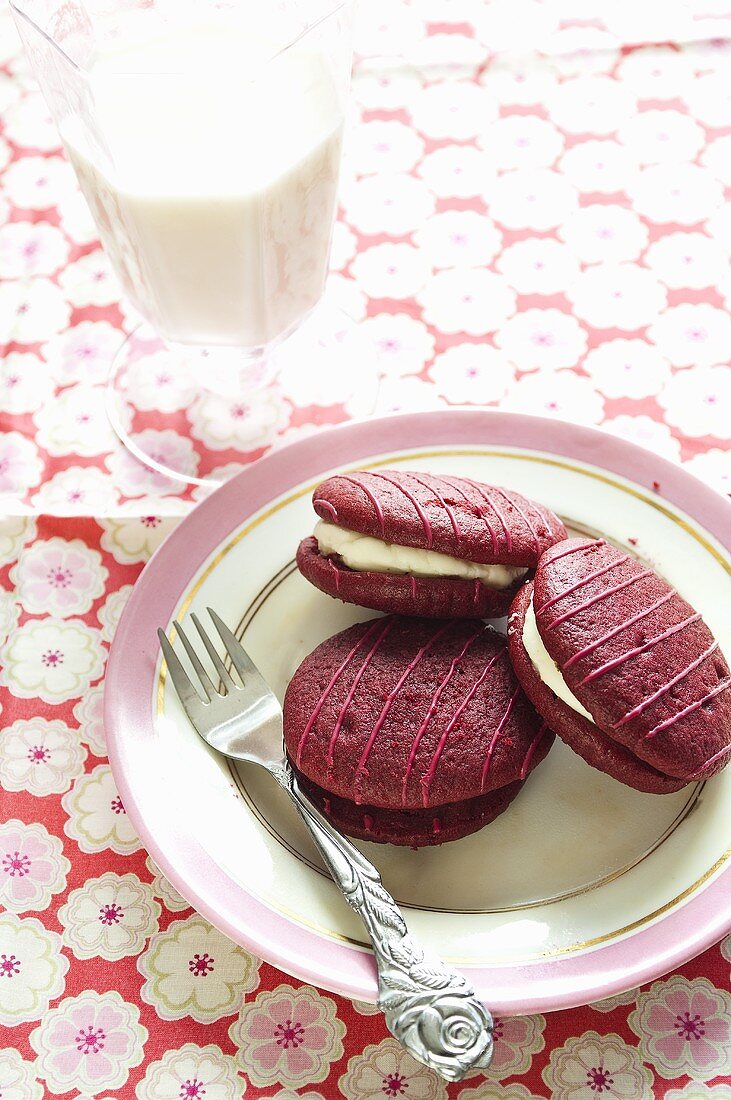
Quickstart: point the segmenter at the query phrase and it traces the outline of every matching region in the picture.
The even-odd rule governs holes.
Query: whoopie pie
[[[570,539],[548,550],[541,558],[533,580],[522,586],[513,603],[508,624],[510,652],[515,672],[529,698],[550,727],[590,765],[639,790],[658,793],[672,792],[692,781],[708,778],[720,771],[731,759],[731,679],[727,662],[702,617],[670,585],[645,564],[603,540]]]
[[[342,831],[362,839],[418,847],[456,839],[480,829],[504,810],[518,793],[529,773],[543,760],[554,738],[522,691],[511,667],[505,638],[480,620],[430,620],[389,615],[358,624],[324,641],[300,664],[287,689],[284,705],[284,735],[287,752],[304,791]]]
[[[504,616],[519,585],[535,567],[544,551],[567,536],[563,524],[549,509],[513,491],[459,477],[400,470],[366,470],[330,477],[313,492],[313,507],[320,520],[312,536],[301,541],[296,560],[301,573],[319,589],[338,599],[381,611],[437,618]]]

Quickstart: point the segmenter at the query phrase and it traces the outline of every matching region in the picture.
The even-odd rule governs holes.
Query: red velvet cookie
[[[498,617],[505,614],[519,585],[546,549],[567,536],[562,523],[550,510],[510,490],[482,484],[470,479],[397,470],[380,470],[333,476],[321,484],[313,493],[313,506],[321,521],[313,537],[303,539],[297,552],[297,564],[303,575],[319,589],[339,599],[378,610],[439,618]],[[366,536],[368,548],[357,536]]]
[[[321,809],[352,836],[415,846],[439,843],[472,833],[505,809],[531,770],[544,758],[554,738],[521,690],[510,665],[505,638],[477,620],[435,621],[392,616],[358,624],[325,641],[302,662],[288,686],[284,706],[284,735],[287,752],[303,784]]]
[[[726,661],[701,616],[658,575],[636,559],[601,540],[572,539],[544,553],[534,579],[516,595],[509,619],[509,646],[515,671],[527,695],[553,730],[590,764],[639,790],[662,793],[679,789],[686,783],[715,775],[731,758],[731,679]],[[539,638],[571,694],[593,716],[591,721],[554,693],[543,679],[525,644],[525,625],[532,601]]]

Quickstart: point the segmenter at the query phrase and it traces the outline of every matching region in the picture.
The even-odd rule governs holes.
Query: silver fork
[[[236,637],[211,607],[208,612],[240,681],[234,678],[195,614],[190,616],[221,682],[215,686],[183,628],[177,620],[174,625],[200,683],[195,687],[162,628],[157,632],[174,688],[194,728],[207,744],[227,757],[260,765],[272,775],[289,796],[317,846],[334,881],[350,906],[360,915],[372,943],[378,975],[378,1005],[384,1013],[387,1027],[408,1052],[449,1081],[460,1081],[470,1070],[487,1069],[493,1053],[493,1018],[464,977],[448,967],[411,938],[399,908],[382,883],[379,873],[358,849],[319,813],[301,790],[283,749],[283,715],[279,702]]]

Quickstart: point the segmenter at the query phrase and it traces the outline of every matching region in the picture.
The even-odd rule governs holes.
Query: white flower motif
[[[16,145],[26,149],[38,150],[46,153],[57,151],[61,145],[58,129],[42,96],[37,94],[26,94],[4,113],[4,133]]]
[[[694,117],[707,126],[713,128],[721,128],[731,126],[731,100],[725,72],[702,75],[694,79],[683,91],[683,97]]]
[[[61,227],[73,242],[79,245],[88,245],[98,240],[98,229],[84,197],[80,190],[66,196],[57,204],[57,211],[59,215]]]
[[[78,778],[71,789],[62,797],[62,805],[69,817],[63,828],[66,834],[77,842],[82,851],[91,853],[110,849],[120,855],[126,855],[138,850],[141,846],[136,833],[128,818],[121,799],[115,787],[110,768],[106,765],[99,765],[90,772]]]
[[[35,485],[40,481],[43,465],[35,444],[18,432],[11,431],[0,434],[0,498],[5,494],[22,496],[27,489]]]
[[[626,190],[635,210],[652,223],[677,223],[681,225],[691,225],[710,217],[723,200],[723,190],[717,179],[705,168],[692,164],[658,164],[644,169],[633,178],[627,181]]]
[[[0,1025],[13,1028],[18,1024],[42,1018],[48,1010],[49,1003],[63,992],[69,960],[61,954],[61,937],[56,933],[45,929],[37,918],[20,918],[13,912],[0,913],[0,977]]]
[[[372,351],[373,359],[389,378],[419,373],[433,354],[434,346],[434,338],[425,325],[406,314],[383,313],[367,319],[360,324],[360,335]]]
[[[370,1002],[366,1002],[358,1000],[352,1000],[352,1006],[359,1014],[367,1016],[379,1015],[381,1011],[380,1007],[376,1004]]]
[[[97,611],[97,616],[102,628],[102,637],[107,641],[111,642],[113,638],[126,603],[132,592],[133,585],[125,585],[110,594],[105,602]]]
[[[676,98],[687,89],[694,79],[693,66],[685,52],[672,47],[661,47],[654,44],[635,49],[622,59],[617,68],[617,76],[632,89],[639,98],[659,100]]]
[[[0,517],[0,564],[6,564],[17,558],[23,545],[36,537],[37,526],[35,519],[17,515]]]
[[[450,348],[436,357],[429,374],[439,393],[452,403],[464,403],[485,404],[499,400],[504,397],[513,381],[514,373],[505,355],[484,343],[476,344],[464,342]]]
[[[301,1085],[324,1081],[330,1073],[331,1065],[344,1055],[343,1041],[345,1026],[338,1017],[336,1003],[308,985],[293,987],[283,983],[274,989],[260,992],[255,999],[242,1005],[238,1018],[229,1029],[229,1034],[237,1049],[237,1063],[255,1086],[266,1087],[279,1083],[294,1089]]]
[[[395,7],[386,0],[372,0],[369,4],[358,8],[354,32],[356,52],[367,57],[399,56],[424,36],[426,29],[417,9],[412,9],[402,4]]]
[[[651,1100],[653,1076],[643,1064],[637,1050],[615,1034],[601,1036],[592,1030],[581,1035],[569,1038],[563,1046],[551,1051],[549,1062],[542,1075],[555,1100],[591,1100],[606,1093],[617,1100]]]
[[[706,976],[692,979],[676,974],[663,981],[656,981],[649,989],[638,993],[637,1008],[628,1016],[628,1025],[639,1038],[639,1052],[644,1061],[649,1062],[664,1079],[671,1080],[687,1075],[694,1080],[706,1081],[728,1070],[728,1053],[731,1042],[731,995],[726,988],[716,988]]]
[[[520,169],[501,174],[485,195],[489,213],[499,223],[512,229],[548,230],[564,222],[577,206],[577,192],[564,176],[551,169]]]
[[[628,263],[611,264],[607,263],[587,268],[567,291],[567,297],[572,303],[576,314],[595,328],[616,328],[624,330],[633,330],[652,323],[666,304],[667,298],[666,290],[651,273],[636,265]]]
[[[104,691],[102,683],[90,688],[73,708],[73,715],[79,723],[79,735],[89,746],[92,753],[97,756],[106,757],[107,751],[104,729],[103,698]]]
[[[423,154],[424,142],[410,126],[396,120],[376,120],[363,123],[354,128],[347,143],[345,158],[351,171],[359,175],[406,172],[412,170]]]
[[[155,515],[138,515],[138,516],[115,518],[105,517],[98,520],[104,532],[101,537],[101,548],[111,554],[117,562],[123,565],[147,561],[164,539],[177,524],[180,519]]]
[[[126,956],[138,954],[143,948],[148,937],[157,931],[161,908],[153,896],[151,887],[132,873],[121,875],[108,871],[98,878],[88,879],[82,887],[72,891],[58,912],[58,918],[64,929],[62,942],[80,959],[101,957],[109,961],[116,961]]]
[[[731,204],[724,204],[706,221],[705,227],[710,237],[722,247],[728,255],[731,255]]]
[[[612,140],[604,140],[590,139],[571,146],[561,159],[560,167],[565,175],[580,191],[612,194],[625,189],[637,166],[636,160],[627,148]]]
[[[583,367],[604,395],[612,399],[625,397],[635,399],[654,396],[670,378],[670,365],[658,350],[644,340],[618,338],[603,343],[589,351],[583,363]]]
[[[645,415],[633,416],[622,415],[604,421],[602,425],[603,429],[664,457],[677,461],[680,456],[680,445],[678,441],[672,434],[668,425]]]
[[[78,186],[74,172],[68,162],[59,156],[46,157],[38,156],[27,156],[16,160],[6,170],[3,181],[4,190],[13,205],[21,209],[44,210],[55,206],[67,195],[76,191]]]
[[[655,110],[643,111],[624,123],[618,133],[619,139],[630,148],[640,163],[645,164],[685,161],[692,161],[704,144],[705,138],[703,129],[687,115],[674,110]]]
[[[34,420],[38,428],[36,436],[41,445],[53,456],[71,454],[88,457],[113,450],[119,444],[109,419],[105,401],[104,387],[80,384],[63,390],[53,401],[43,404],[34,414]],[[128,413],[128,427],[131,422],[131,413]]]
[[[77,731],[71,729],[59,720],[48,720],[37,715],[27,719],[20,719],[4,729],[0,745],[0,782],[5,789],[11,791],[27,790],[32,794],[39,796],[66,791],[76,777],[82,774],[87,753],[79,741]]]
[[[33,343],[48,340],[67,325],[70,315],[70,308],[59,288],[47,278],[37,277],[29,281],[4,281],[0,287],[0,338],[5,342]]]
[[[20,278],[38,275],[51,275],[67,261],[69,248],[63,234],[56,228],[44,223],[12,222],[0,228],[0,265],[6,278]]]
[[[165,931],[153,935],[148,947],[138,959],[137,966],[145,981],[140,992],[142,1000],[152,1005],[161,1019],[172,1020],[189,1016],[201,1023],[215,1021],[236,1011],[245,994],[257,988],[259,981],[259,961],[248,952],[215,929],[199,914],[171,922]]]
[[[389,110],[402,108],[405,103],[409,103],[422,84],[418,74],[407,66],[384,67],[380,59],[363,57],[355,69],[353,75],[352,90],[354,101],[367,110]]]
[[[3,668],[0,672],[0,682],[7,685],[18,698],[39,698],[48,703],[56,704],[81,694],[103,673],[105,656],[99,632],[77,619],[66,620],[49,617],[43,619],[26,621],[8,641],[2,651]]]
[[[218,451],[233,448],[245,451],[254,451],[271,444],[275,435],[284,425],[286,416],[285,409],[275,393],[267,390],[250,395],[252,399],[220,396],[216,394],[204,394],[197,400],[190,413],[192,435],[204,443],[207,448]],[[297,369],[301,374],[301,362],[297,361]]]
[[[608,1013],[613,1011],[617,1008],[635,1003],[638,992],[638,988],[634,987],[626,992],[591,1003],[589,1007],[594,1009],[603,1013]]]
[[[142,1062],[144,1045],[148,1037],[147,1029],[139,1023],[140,1012],[137,1006],[124,1001],[116,990],[100,993],[95,990],[87,990],[75,997],[66,998],[45,1016],[41,1025],[31,1033],[30,1044],[38,1054],[37,1069],[39,1075],[45,1078],[48,1089],[56,1093],[82,1088],[93,1097],[109,1089],[120,1089],[128,1079],[130,1070]]]
[[[44,354],[58,382],[64,385],[79,381],[94,383],[106,381],[111,369],[112,361],[124,338],[124,334],[106,321],[83,321],[64,331],[43,347]]]
[[[50,834],[41,823],[27,824],[13,819],[0,824],[0,907],[19,914],[29,910],[38,911],[48,908],[55,893],[63,892],[66,887],[66,877],[72,866],[64,854],[61,839]]]
[[[59,282],[72,304],[77,307],[111,305],[120,298],[120,289],[106,254],[99,249],[85,255],[66,267],[59,277]]]
[[[127,384],[128,392],[134,395],[133,403],[135,408],[145,411],[157,410],[161,412],[170,413],[188,407],[199,389],[191,371],[182,358],[165,351],[158,351],[145,356],[129,366],[127,370]]]
[[[547,60],[537,56],[526,57],[494,57],[481,76],[481,82],[485,85],[501,104],[528,106],[539,103],[543,104],[556,86],[557,82],[555,74]],[[484,6],[480,2],[479,9]]]
[[[444,145],[426,155],[416,169],[418,174],[426,183],[434,194],[441,198],[469,198],[486,192],[495,176],[494,170],[491,166],[485,153],[470,145]]]
[[[57,537],[46,540],[39,540],[22,553],[15,567],[11,570],[10,577],[16,587],[17,598],[29,614],[49,614],[62,617],[85,614],[97,598],[103,594],[108,573],[98,552],[88,547],[81,539],[67,540]]]
[[[45,482],[32,498],[32,502],[39,511],[52,514],[71,515],[102,515],[113,509],[118,503],[118,497],[110,477],[97,467],[67,467]]]
[[[512,411],[529,413],[592,425],[601,423],[604,415],[604,404],[602,398],[589,379],[578,376],[572,372],[540,371],[523,377],[513,384],[506,398],[501,401],[501,407]]]
[[[17,1050],[11,1047],[6,1047],[0,1051],[0,1096],[5,1100],[43,1100],[44,1092],[43,1087],[36,1077],[34,1065],[23,1060]]]
[[[183,1098],[213,1100],[240,1100],[245,1083],[238,1075],[234,1060],[231,1056],[223,1054],[220,1047],[212,1044],[202,1047],[189,1042],[179,1049],[167,1050],[162,1058],[147,1065],[144,1077],[135,1089],[137,1100],[179,1100]]]
[[[726,496],[731,498],[731,451],[714,448],[696,455],[685,462],[685,467],[693,474],[710,484]],[[721,946],[722,953],[727,952],[731,949],[731,937],[727,937]],[[725,955],[728,959],[731,963],[731,957]]]
[[[724,361],[731,346],[731,320],[726,312],[707,303],[692,304],[686,303],[668,309],[658,317],[648,330],[648,338],[657,345],[674,366],[694,366],[711,364]]]
[[[0,406],[5,413],[14,414],[30,413],[48,401],[53,393],[53,383],[47,366],[37,355],[30,353],[10,352],[0,363]]]
[[[609,51],[616,50],[617,39],[602,28],[587,26],[560,26],[545,42],[545,51],[555,71],[563,77],[587,76],[607,73]],[[570,19],[570,13],[566,12],[566,20]]]
[[[590,133],[594,135],[606,135],[612,133],[626,120],[635,115],[637,108],[636,99],[630,90],[619,82],[607,76],[597,75],[587,75],[565,80],[547,97],[546,106],[550,118],[564,130],[570,133]]]
[[[106,464],[120,490],[128,497],[135,497],[147,494],[179,494],[185,490],[185,483],[168,477],[141,463],[127,449],[120,449],[107,457]],[[134,434],[134,441],[147,455],[164,467],[177,469],[182,472],[195,475],[198,469],[199,458],[190,439],[170,429],[146,429]]]
[[[361,288],[357,286],[353,278],[333,272],[329,275],[322,304],[320,308],[333,310],[359,322],[366,317],[367,300]],[[304,323],[287,341],[282,348],[282,352],[285,357],[290,349],[298,339],[304,343],[305,339],[309,340],[308,326]]]
[[[347,1100],[392,1100],[407,1097],[411,1100],[447,1100],[446,1084],[436,1074],[415,1060],[394,1038],[388,1037],[380,1043],[367,1046],[362,1052],[349,1059],[346,1072],[338,1082],[340,1090]]]
[[[580,270],[578,261],[570,248],[553,239],[531,237],[513,244],[503,251],[497,260],[497,266],[511,286],[520,294],[553,294],[563,292],[576,278]]]
[[[412,412],[444,407],[445,402],[433,385],[415,377],[407,377],[391,379],[387,377],[382,380],[379,388],[376,406],[374,412],[380,414],[399,412]]]
[[[520,1017],[494,1017],[494,1051],[489,1073],[492,1079],[501,1080],[514,1074],[527,1073],[531,1067],[533,1056],[545,1048],[543,1035],[546,1024],[545,1017],[537,1014],[532,1016]]]
[[[500,169],[550,167],[564,149],[564,140],[559,130],[551,123],[534,115],[515,114],[495,120],[483,129],[478,138],[478,142],[487,153],[489,162]]]
[[[529,55],[535,50],[541,50],[549,36],[557,29],[558,23],[557,11],[537,0],[492,0],[488,6],[483,4],[476,8],[472,20],[477,38],[493,52],[498,53],[503,52]]]
[[[171,911],[178,912],[190,909],[189,903],[181,896],[148,855],[145,862],[148,869],[153,876],[151,887],[154,895],[161,899],[166,908]]]
[[[495,335],[495,342],[511,362],[521,370],[548,369],[557,369],[574,365],[585,351],[587,339],[585,331],[573,316],[558,309],[532,309],[519,313],[504,324]]]
[[[665,1100],[731,1100],[731,1085],[725,1084],[709,1085],[699,1082],[691,1082],[683,1088],[671,1090],[665,1093]]]
[[[497,117],[497,105],[487,89],[471,82],[447,81],[427,87],[412,97],[410,106],[412,122],[416,129],[429,138],[460,140],[473,139],[487,123]]]
[[[425,184],[417,177],[404,173],[364,177],[344,188],[341,200],[347,221],[361,233],[372,235],[383,233],[395,236],[402,236],[416,229],[434,212],[434,198]]]
[[[472,1088],[464,1089],[459,1095],[459,1100],[544,1100],[530,1092],[524,1085],[516,1084],[501,1085],[491,1080],[486,1080]]]
[[[716,286],[729,272],[728,258],[719,244],[705,234],[696,232],[675,232],[667,235],[654,242],[647,251],[644,261],[668,287],[700,289],[709,286]]]
[[[0,645],[3,644],[11,632],[15,629],[20,612],[20,607],[16,601],[13,593],[0,590]]]
[[[468,76],[473,78],[484,61],[484,48],[474,38],[456,31],[448,33],[432,32],[409,48],[409,61],[420,71],[428,74],[429,79],[436,79]]]
[[[430,268],[422,252],[412,245],[403,243],[399,244],[386,242],[363,250],[356,256],[351,265],[351,271],[363,291],[368,295],[375,298],[403,299],[412,297],[424,284],[430,272]]]
[[[583,263],[595,263],[605,261],[619,261],[636,259],[647,244],[648,236],[647,227],[636,214],[623,207],[611,204],[593,204],[579,208],[559,230],[559,234]]]
[[[424,320],[446,333],[466,333],[470,335],[482,335],[495,330],[516,311],[516,295],[502,277],[486,270],[471,268],[441,271],[433,275],[426,285],[416,296],[423,309]]]
[[[731,135],[727,134],[713,141],[708,142],[700,158],[702,163],[723,183],[727,186],[731,186]]]
[[[488,265],[500,248],[503,238],[490,219],[474,211],[450,211],[439,213],[428,219],[414,235],[414,241],[424,252],[435,268]]]
[[[666,421],[691,437],[710,435],[726,440],[728,433],[728,411],[731,400],[731,368],[723,365],[709,367],[700,366],[691,371],[682,372],[672,377],[657,397],[658,402],[666,411]]]

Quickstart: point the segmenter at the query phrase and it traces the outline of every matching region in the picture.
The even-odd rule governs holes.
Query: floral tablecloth
[[[449,1088],[398,1048],[372,1009],[300,984],[225,939],[179,897],[143,851],[117,794],[107,761],[101,708],[105,660],[119,615],[146,558],[199,495],[147,474],[116,445],[104,415],[103,381],[122,334],[135,324],[96,241],[95,231],[4,12],[0,16],[0,480],[0,705],[0,1098],[34,1100],[50,1095],[148,1100],[233,1100],[241,1095],[359,1100],[510,1100],[615,1098],[619,1100],[731,1100],[731,938],[650,986],[580,1010],[496,1021],[495,1059],[489,1075]],[[382,372],[379,410],[468,403],[534,412],[603,427],[678,461],[725,492],[730,491],[731,208],[723,202],[731,181],[731,10],[725,2],[649,4],[522,0],[422,0],[409,6],[378,0],[361,8],[352,113],[329,293],[355,320],[361,355],[376,359]],[[285,399],[239,436],[238,419],[220,411],[218,447],[201,430],[196,444],[225,458],[227,444],[255,459],[269,447],[355,413],[336,362],[317,379],[316,405],[297,372],[280,380]],[[164,413],[190,399],[165,377],[151,381],[150,406]],[[163,427],[155,443],[164,458],[187,444]]]

